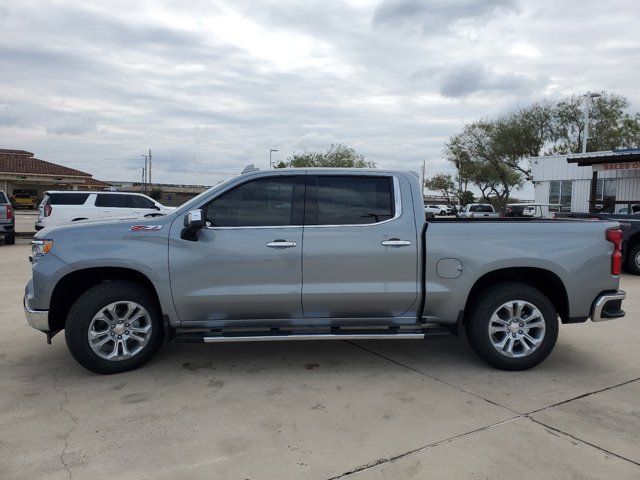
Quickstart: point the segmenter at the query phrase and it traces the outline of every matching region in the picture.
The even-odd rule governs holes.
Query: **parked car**
[[[446,213],[443,214],[447,215],[451,215],[452,213],[452,207],[448,205],[444,205],[440,204],[442,205],[436,205],[439,207]]]
[[[442,216],[447,214],[446,209],[446,208],[440,205],[429,204],[424,206],[425,210],[426,213],[430,213],[436,216]]]
[[[118,192],[59,191],[48,191],[40,205],[38,218],[35,224],[36,231],[46,227],[55,226],[83,220],[93,220],[97,219],[154,216],[162,215],[174,210],[174,207],[166,207],[145,195],[136,193]]]
[[[457,214],[459,218],[495,218],[500,217],[500,214],[494,210],[493,206],[489,204],[471,203],[473,204],[468,204],[460,210]]]
[[[30,195],[26,194],[15,194],[12,199],[14,205],[16,209],[19,208],[34,209],[37,207],[37,203],[36,198]]]
[[[561,205],[559,204],[529,203],[517,203],[513,204],[507,204],[505,211],[505,217],[525,217],[548,218],[556,218],[556,213],[554,210],[560,211]]]
[[[28,324],[51,337],[64,328],[67,347],[78,362],[96,373],[117,373],[137,368],[152,358],[166,337],[175,341],[208,343],[293,340],[421,339],[465,332],[475,352],[493,366],[507,370],[525,370],[546,359],[556,343],[560,323],[597,321],[624,316],[621,305],[626,293],[619,290],[621,234],[618,222],[532,219],[518,222],[498,218],[460,221],[438,218],[426,223],[418,177],[404,170],[294,169],[251,171],[208,190],[167,215],[158,218],[79,223],[38,231],[32,245],[32,278],[26,286],[24,305]]]
[[[4,244],[11,245],[15,243],[15,218],[12,204],[4,191],[0,190],[0,234],[2,234],[4,238]]]

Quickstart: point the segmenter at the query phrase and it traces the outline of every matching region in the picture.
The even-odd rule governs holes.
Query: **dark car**
[[[3,235],[5,244],[10,245],[15,244],[15,219],[13,207],[4,191],[0,191],[0,235]]]

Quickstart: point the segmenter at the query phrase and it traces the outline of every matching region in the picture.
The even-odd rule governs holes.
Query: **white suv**
[[[83,220],[92,220],[114,218],[132,218],[159,215],[163,215],[173,210],[173,207],[166,207],[143,194],[119,192],[56,191],[48,191],[40,205],[38,218],[35,224],[36,231],[46,227],[60,225]]]

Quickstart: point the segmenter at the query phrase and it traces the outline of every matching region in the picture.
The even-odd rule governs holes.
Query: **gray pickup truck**
[[[15,218],[13,206],[4,191],[0,190],[0,236],[4,237],[4,243],[8,245],[13,245],[15,242]]]
[[[26,287],[24,306],[29,325],[51,336],[64,329],[69,352],[87,369],[100,373],[118,373],[140,367],[156,353],[165,339],[203,343],[296,340],[420,339],[464,332],[478,355],[496,368],[516,371],[533,367],[548,357],[556,342],[560,324],[623,317],[619,286],[621,233],[617,222],[566,220],[508,219],[469,220],[443,219],[426,222],[418,176],[405,171],[350,169],[287,169],[262,172],[249,168],[242,174],[205,192],[165,216],[151,219],[108,221],[47,228],[37,233],[32,248],[33,277]]]

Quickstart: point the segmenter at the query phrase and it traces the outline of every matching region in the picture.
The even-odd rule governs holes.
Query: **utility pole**
[[[147,168],[148,162],[148,156],[144,154],[141,154],[144,158],[143,176],[142,181],[142,189],[143,193],[146,193],[147,178],[148,166]]]
[[[278,152],[279,150],[270,148],[272,149],[269,150],[269,169],[271,169],[273,168],[272,155],[273,152]]]
[[[421,193],[424,198],[425,179],[426,180],[425,174],[426,170],[426,162],[427,161],[423,160],[422,170],[421,181]]]
[[[582,153],[587,153],[587,147],[589,124],[589,113],[591,100],[602,95],[597,93],[592,93],[588,91],[585,96],[586,98],[584,113],[584,128],[582,146]]]
[[[148,156],[148,183],[151,188],[152,182],[152,155],[151,150],[149,147]]]

